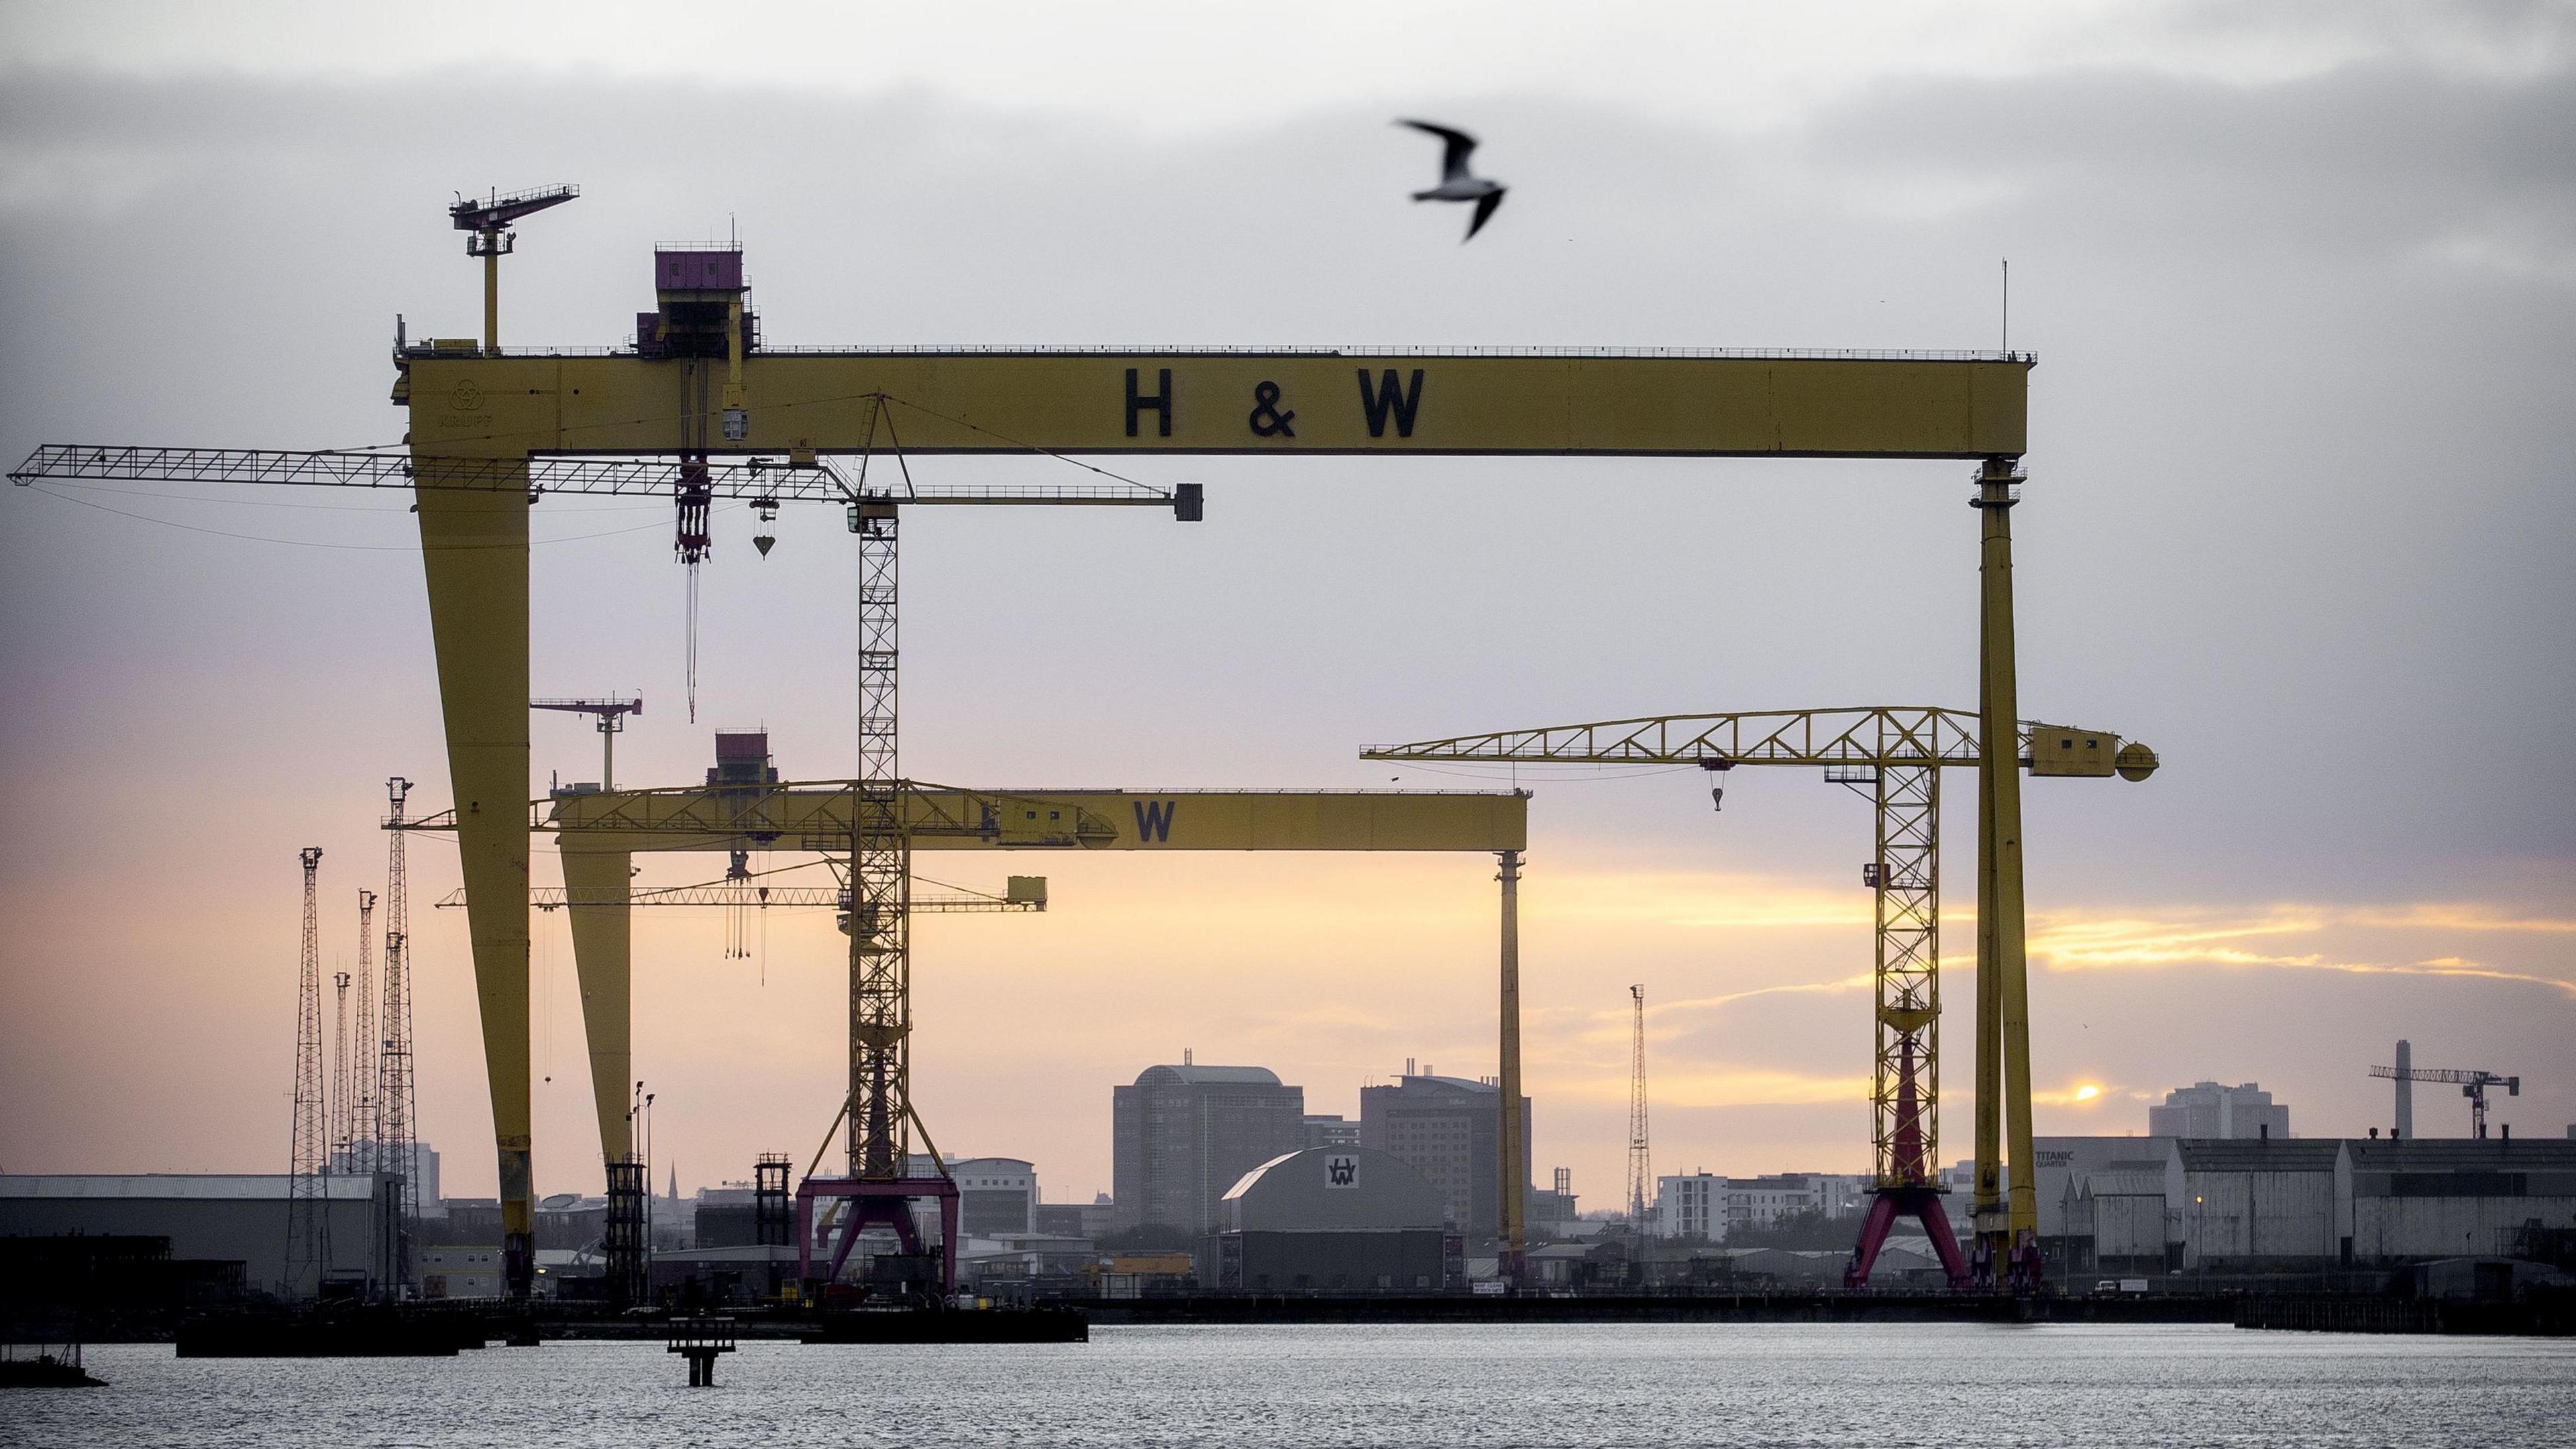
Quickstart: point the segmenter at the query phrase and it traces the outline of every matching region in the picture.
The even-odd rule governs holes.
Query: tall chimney
[[[2411,1070],[2411,1043],[2402,1039],[2396,1043],[2394,1097],[2394,1135],[2400,1139],[2411,1138],[2414,1134],[2412,1119],[2412,1082],[2408,1075]]]

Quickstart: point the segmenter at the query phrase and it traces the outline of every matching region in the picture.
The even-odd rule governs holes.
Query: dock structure
[[[672,1318],[666,1352],[684,1356],[688,1367],[690,1387],[713,1387],[715,1364],[718,1356],[735,1352],[735,1320],[727,1317]]]

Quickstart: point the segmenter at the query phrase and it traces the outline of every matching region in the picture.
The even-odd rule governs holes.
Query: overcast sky
[[[1993,348],[2001,258],[2012,259],[2011,345],[2038,352],[2018,561],[2023,711],[2143,738],[2167,763],[2151,782],[2035,781],[2026,792],[2040,1130],[2132,1132],[2171,1086],[2260,1080],[2310,1135],[2386,1123],[2387,1092],[2364,1075],[2407,1035],[2417,1063],[2521,1073],[2500,1118],[2557,1136],[2576,1116],[2576,776],[2548,742],[2575,713],[2576,9],[2566,5],[1315,5],[1223,17],[1203,6],[732,6],[0,6],[0,455],[59,440],[338,447],[399,439],[386,351],[399,312],[415,337],[477,331],[479,274],[440,212],[453,191],[577,181],[583,198],[526,223],[503,280],[508,344],[614,345],[649,305],[652,243],[739,232],[766,338],[777,343],[1360,343]],[[1674,711],[1975,702],[1975,526],[1963,463],[1135,459],[1138,477],[1208,485],[1206,524],[1038,510],[923,515],[905,530],[905,767],[918,778],[991,786],[1428,787],[1487,783],[1357,762],[1361,742]],[[1,1171],[281,1170],[287,1157],[298,846],[324,846],[326,967],[354,958],[354,892],[382,886],[384,776],[448,799],[418,558],[398,496],[121,486],[0,493]],[[1108,1188],[1110,1086],[1178,1056],[1269,1065],[1331,1113],[1414,1057],[1465,1077],[1494,1071],[1490,860],[1252,857],[1046,859],[1055,908],[918,929],[916,1089],[943,1150],[1033,1158],[1051,1201]],[[1570,1165],[1590,1207],[1620,1198],[1629,982],[1648,987],[1657,1164],[1738,1173],[1867,1165],[1868,805],[1802,771],[1739,772],[1721,817],[1692,772],[1539,776],[1524,904],[1534,1168]],[[683,592],[665,504],[615,498],[539,509],[534,686],[543,694],[641,689],[649,711],[620,744],[621,780],[681,784],[705,768],[711,725],[765,722],[789,776],[841,776],[854,762],[851,550],[829,513],[789,514],[766,560],[727,511],[703,582],[700,722],[682,710]],[[638,1062],[684,1184],[745,1176],[759,1151],[813,1152],[840,1089],[841,944],[826,914],[774,917],[749,961],[724,959],[721,921],[671,912],[638,929]],[[423,1117],[456,1194],[493,1190],[479,1042],[451,847],[415,846]],[[535,947],[540,1189],[597,1189],[569,941],[542,916]],[[1946,1161],[1971,1150],[1972,781],[1951,780]],[[1436,153],[1397,114],[1469,128],[1511,199],[1470,247],[1455,209],[1411,205]],[[595,776],[596,740],[577,719],[534,723],[536,780]],[[933,459],[921,477],[1040,481],[1058,464]],[[1013,863],[950,858],[949,878],[988,887]],[[2464,1133],[2465,1108],[2434,1094],[2422,1128]],[[702,861],[653,862],[648,881],[702,879]]]

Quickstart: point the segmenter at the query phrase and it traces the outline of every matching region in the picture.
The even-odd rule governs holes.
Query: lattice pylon
[[[378,988],[374,964],[373,917],[378,895],[362,888],[358,891],[358,935],[352,1039],[355,1053],[350,1068],[352,1097],[344,1126],[346,1139],[342,1144],[354,1170],[371,1173],[377,1170],[376,1144],[380,1134],[377,1085],[380,1068],[381,1047],[376,1000]]]
[[[334,972],[334,1023],[331,1044],[330,1086],[323,1146],[325,1171],[354,1170],[354,1165],[341,1155],[347,1136],[353,1099],[348,1000],[352,977],[348,971]]]
[[[316,886],[321,849],[311,846],[300,851],[303,884],[290,1165],[290,1204],[284,1290],[292,1297],[317,1293],[330,1261],[329,1222],[327,1209],[328,1107],[324,1061]]]
[[[419,1218],[416,1085],[414,1063],[408,924],[406,831],[402,828],[410,780],[388,777],[390,819],[382,976],[383,990],[377,1099],[379,1124],[375,1169],[393,1174],[395,1186],[385,1209],[389,1220],[386,1270],[389,1290],[398,1295],[409,1292],[411,1224]]]

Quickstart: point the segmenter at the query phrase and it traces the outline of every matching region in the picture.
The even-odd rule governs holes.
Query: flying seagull
[[[1412,195],[1414,201],[1437,200],[1475,203],[1475,211],[1462,243],[1477,234],[1500,204],[1507,188],[1499,183],[1470,175],[1467,160],[1478,143],[1473,137],[1457,130],[1420,120],[1402,119],[1397,123],[1440,137],[1444,143],[1441,184]]]

